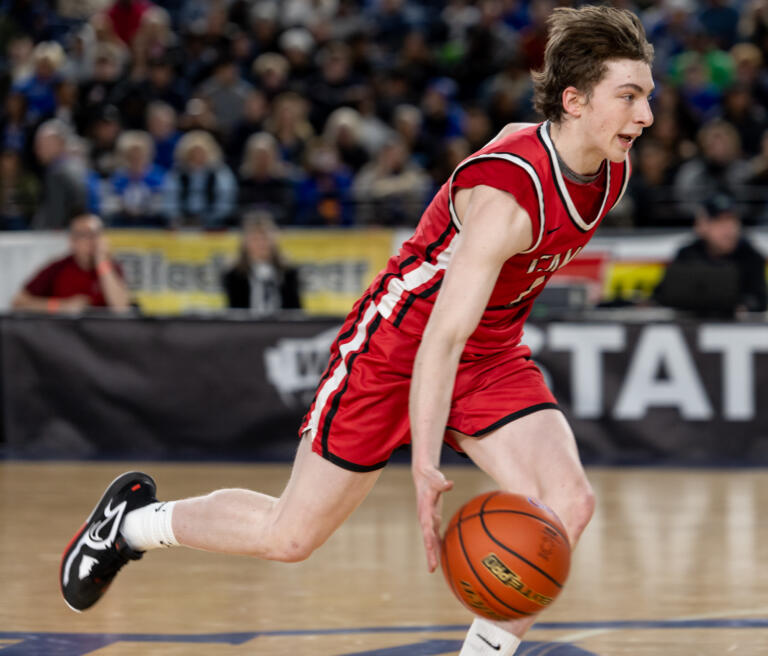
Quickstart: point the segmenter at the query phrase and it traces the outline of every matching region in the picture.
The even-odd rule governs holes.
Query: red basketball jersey
[[[545,122],[494,140],[462,162],[438,192],[424,213],[413,236],[405,243],[369,287],[367,295],[373,299],[379,314],[405,332],[418,338],[422,334],[453,252],[461,226],[453,205],[453,198],[458,188],[485,184],[511,193],[530,216],[534,238],[531,248],[510,258],[504,263],[486,308],[476,329],[467,342],[466,351],[481,353],[518,344],[522,336],[523,325],[536,298],[554,272],[568,263],[582,250],[607,212],[619,201],[626,188],[630,173],[629,157],[622,163],[604,162],[596,181],[581,185],[565,179]]]

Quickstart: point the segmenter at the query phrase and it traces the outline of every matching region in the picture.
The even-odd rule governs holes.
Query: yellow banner
[[[240,246],[240,235],[236,232],[205,233],[128,230],[110,230],[108,237],[115,258],[120,262],[128,284],[141,308],[146,314],[178,314],[188,312],[207,312],[225,309],[226,301],[221,284],[222,275],[233,264]],[[386,262],[392,250],[393,232],[389,230],[344,231],[326,230],[297,230],[280,233],[279,243],[286,259],[298,268],[303,309],[312,314],[342,315],[347,313],[355,301]]]
[[[649,298],[663,276],[665,269],[665,262],[648,262],[614,261],[609,263],[605,270],[603,294],[604,300],[641,300]]]

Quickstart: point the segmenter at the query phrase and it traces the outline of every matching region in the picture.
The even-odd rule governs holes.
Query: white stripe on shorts
[[[344,343],[339,347],[340,359],[333,372],[322,385],[318,391],[314,408],[308,423],[308,428],[313,442],[317,434],[317,430],[321,416],[330,396],[337,390],[348,374],[346,363],[347,356],[359,349],[364,342],[368,327],[377,314],[376,305],[369,299],[367,308],[352,340]]]

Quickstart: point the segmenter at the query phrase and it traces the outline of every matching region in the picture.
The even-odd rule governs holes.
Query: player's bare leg
[[[334,532],[363,500],[375,483],[382,471],[352,472],[327,461],[312,451],[310,438],[306,437],[301,440],[289,482],[279,498],[241,489],[219,490],[204,496],[173,502],[156,502],[154,481],[145,474],[136,471],[121,475],[109,486],[94,510],[63,553],[60,577],[61,587],[66,602],[75,610],[85,610],[98,601],[118,572],[130,560],[140,558],[145,550],[180,545],[222,553],[250,555],[266,559],[294,562],[306,558]]]
[[[594,511],[594,496],[579,459],[574,436],[562,413],[556,410],[543,410],[511,422],[480,439],[455,434],[459,445],[476,464],[494,479],[501,490],[535,496],[555,511],[565,526],[572,549],[576,544]],[[504,622],[476,621],[469,633],[461,654],[502,654],[506,656],[513,654],[520,639],[536,620],[535,616]],[[478,625],[487,631],[483,637],[495,645],[500,644],[503,648],[484,651],[485,643],[481,638],[479,645],[471,644]]]
[[[219,490],[205,496],[176,502],[173,519],[174,534],[180,545],[222,553],[244,554],[272,560],[297,561],[305,558],[326,541],[364,499],[379,477],[381,470],[360,473],[341,468],[311,451],[311,441],[305,437],[301,441],[289,482],[279,498],[241,489]]]

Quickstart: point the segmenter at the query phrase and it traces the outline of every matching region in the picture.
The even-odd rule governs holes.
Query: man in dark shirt
[[[695,228],[698,238],[678,251],[673,261],[681,265],[691,264],[690,271],[686,274],[683,266],[675,266],[675,275],[688,275],[692,286],[696,284],[694,278],[700,270],[696,265],[707,265],[712,269],[721,268],[722,278],[735,274],[737,288],[732,309],[762,312],[766,310],[767,302],[765,258],[743,235],[740,215],[734,199],[725,193],[718,192],[707,199],[696,220]],[[684,307],[670,293],[671,284],[670,277],[673,268],[672,265],[654,293],[654,297],[662,304],[677,307]],[[707,315],[706,308],[702,307],[699,312]]]
[[[44,169],[42,198],[32,222],[32,227],[36,229],[58,229],[66,227],[68,220],[77,213],[84,211],[86,206],[86,168],[67,152],[68,143],[71,136],[70,128],[59,119],[52,119],[43,123],[37,130],[35,137],[35,152],[40,163]]]
[[[110,259],[101,219],[94,214],[82,214],[74,218],[70,224],[69,234],[71,250],[67,256],[52,262],[34,275],[13,299],[13,309],[54,313],[77,313],[89,307],[107,307],[115,311],[127,310],[130,305],[130,294],[118,265]]]

